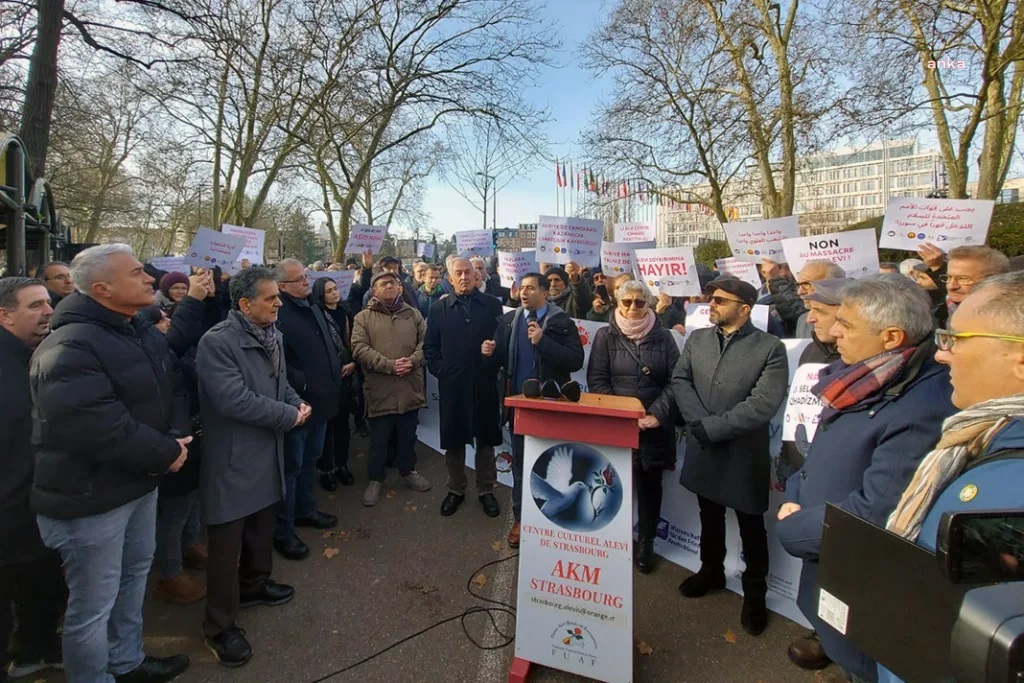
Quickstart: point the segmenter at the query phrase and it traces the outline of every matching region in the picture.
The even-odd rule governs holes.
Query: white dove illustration
[[[594,487],[582,481],[570,482],[572,478],[572,450],[567,447],[557,448],[548,464],[546,478],[542,478],[534,472],[531,472],[531,486],[533,496],[546,501],[540,510],[549,518],[568,513],[567,516],[582,524],[588,524],[594,520],[603,508],[611,482],[612,475],[610,466],[603,472],[593,471]]]

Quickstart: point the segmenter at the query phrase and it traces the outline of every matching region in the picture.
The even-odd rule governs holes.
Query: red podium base
[[[526,683],[531,665],[530,661],[516,657],[511,665],[508,678],[508,683]]]

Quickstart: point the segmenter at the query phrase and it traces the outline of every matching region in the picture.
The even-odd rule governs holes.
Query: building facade
[[[797,171],[794,215],[800,216],[801,233],[808,235],[835,232],[853,223],[883,214],[889,198],[907,196],[923,197],[947,187],[945,167],[938,152],[921,150],[915,139],[886,141],[866,146],[846,148],[805,158]],[[659,206],[657,232],[658,246],[696,246],[704,240],[725,240],[725,233],[717,219],[695,210],[695,205],[680,205],[674,208]],[[739,221],[763,219],[759,177],[756,171],[736,180],[727,190],[725,205],[737,208]],[[693,187],[690,193],[707,195],[706,188]]]
[[[494,231],[494,236],[496,248],[498,251],[512,252],[520,250],[519,237],[519,230],[510,228],[502,228]]]

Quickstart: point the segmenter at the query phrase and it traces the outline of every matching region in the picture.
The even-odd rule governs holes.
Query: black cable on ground
[[[476,599],[495,606],[491,607],[476,605],[468,608],[462,613],[437,621],[417,632],[403,638],[357,662],[313,680],[308,683],[320,683],[352,670],[420,636],[448,623],[458,620],[467,639],[477,648],[483,650],[496,650],[505,648],[514,641],[516,635],[504,633],[498,626],[495,618],[495,614],[508,614],[514,622],[516,615],[516,609],[514,605],[480,595],[473,590],[473,579],[487,568],[518,558],[518,554],[486,563],[473,572],[466,584],[466,591]],[[496,645],[487,646],[477,641],[467,628],[466,619],[473,614],[486,614],[494,631],[502,637],[503,641]]]

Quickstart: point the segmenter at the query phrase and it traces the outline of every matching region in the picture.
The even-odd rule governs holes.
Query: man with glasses
[[[327,422],[339,413],[342,372],[339,351],[333,340],[321,307],[312,305],[309,299],[310,289],[303,264],[295,259],[283,259],[277,266],[275,271],[281,299],[277,325],[282,334],[288,380],[302,399],[312,407],[312,413],[303,424],[285,434],[285,472],[286,496],[279,507],[274,541],[275,549],[287,559],[302,560],[309,556],[309,547],[296,534],[295,527],[331,528],[337,525],[337,516],[317,510],[313,494],[317,475],[317,462],[323,451]]]
[[[946,262],[943,252],[932,243],[924,243],[919,249],[918,253],[931,272],[932,279],[939,285],[936,295],[940,300],[933,312],[938,327],[945,327],[951,315],[978,283],[988,277],[1006,273],[1010,271],[1009,259],[1002,253],[986,245],[976,245],[956,247],[950,250]]]
[[[74,291],[74,284],[71,276],[71,272],[67,264],[59,261],[53,261],[44,265],[41,270],[41,278],[50,295],[50,305],[55,308],[60,301]]]
[[[767,509],[770,484],[769,423],[785,399],[789,375],[785,347],[779,339],[755,328],[749,317],[759,295],[751,284],[727,275],[709,282],[710,318],[715,327],[696,330],[687,339],[671,381],[676,403],[687,425],[687,448],[679,482],[698,496],[701,525],[701,570],[681,583],[679,590],[685,597],[696,598],[725,587],[725,510],[732,507],[738,520],[746,568],[742,577],[744,596],[741,620],[744,631],[757,636],[767,627],[766,593],[769,564],[767,539],[763,515]]]
[[[832,503],[875,524],[884,524],[925,452],[937,439],[943,420],[953,413],[948,370],[935,361],[928,296],[911,280],[901,275],[881,275],[848,282],[839,292],[840,303],[830,333],[835,339],[841,359],[821,370],[813,392],[824,405],[803,467],[786,482],[786,501],[778,512],[777,536],[787,552],[803,561],[797,603],[817,633],[825,655],[838,664],[851,681],[875,681],[877,665],[845,636],[818,617],[817,574],[826,503]]]
[[[939,524],[944,513],[1002,509],[1018,510],[1024,507],[1024,496],[1020,485],[1024,472],[1024,418],[1024,324],[1019,313],[1024,309],[1024,273],[1017,272],[991,277],[978,284],[957,309],[950,321],[950,330],[936,330],[937,361],[949,367],[953,403],[959,411],[943,422],[941,437],[922,450],[928,450],[886,522],[887,529],[934,552]],[[898,679],[880,666],[878,680],[887,683]],[[1003,558],[1008,568],[1020,567],[1018,559]]]
[[[815,292],[815,282],[823,280],[833,280],[845,278],[846,274],[843,268],[831,261],[825,260],[808,260],[797,276],[797,293],[801,298],[805,307],[810,308],[807,297]],[[796,321],[794,337],[798,339],[811,338],[814,327],[808,321],[808,314],[805,310]]]

